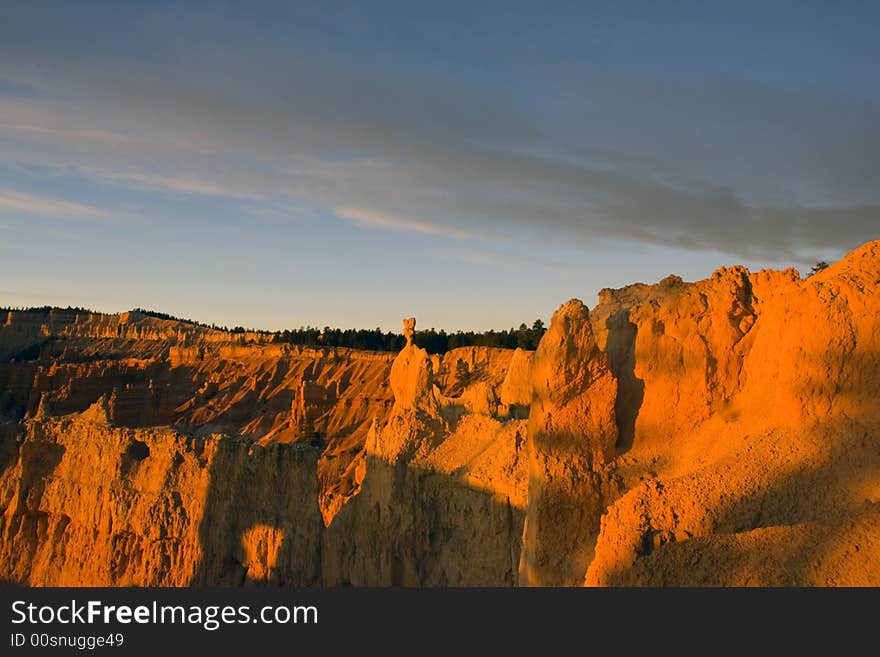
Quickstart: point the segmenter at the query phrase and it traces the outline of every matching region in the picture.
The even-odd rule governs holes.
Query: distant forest
[[[398,352],[406,342],[401,333],[384,332],[379,329],[349,329],[306,327],[275,332],[249,329],[239,326],[231,328],[177,317],[169,314],[136,307],[130,311],[159,319],[184,323],[207,328],[239,334],[249,332],[272,336],[272,342],[312,347],[328,346],[380,351]],[[479,332],[471,331],[459,331],[448,333],[444,330],[437,331],[433,328],[416,332],[413,342],[433,354],[440,354],[456,348],[471,346],[535,349],[546,329],[542,320],[536,319],[530,327],[524,323],[517,328]],[[0,308],[0,312],[18,311],[47,312],[54,310],[87,313],[97,313],[92,310],[78,307],[58,308],[45,306],[25,308]]]
[[[414,343],[433,354],[443,353],[459,347],[474,346],[535,349],[538,343],[546,330],[542,320],[538,319],[530,327],[523,323],[520,327],[506,330],[491,330],[482,332],[466,331],[459,331],[448,333],[444,330],[437,331],[433,328],[415,332]],[[379,329],[334,329],[326,326],[323,330],[316,328],[307,327],[293,330],[286,330],[275,333],[273,341],[308,346],[329,346],[382,351],[398,351],[406,344],[402,334],[391,332],[383,332]]]

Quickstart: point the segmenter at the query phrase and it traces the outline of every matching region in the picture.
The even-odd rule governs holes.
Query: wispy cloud
[[[213,181],[201,178],[194,174],[183,174],[170,176],[153,173],[143,173],[115,171],[93,168],[79,168],[80,172],[96,180],[108,183],[122,183],[141,190],[168,191],[205,196],[221,197],[257,201],[262,200],[263,196],[248,192],[235,184],[225,185],[220,181]]]
[[[350,208],[343,207],[334,209],[334,213],[362,227],[409,231],[430,235],[443,235],[462,240],[472,239],[474,234],[464,230],[398,217],[384,212],[360,208]]]
[[[16,135],[38,139],[44,139],[50,141],[58,141],[62,140],[78,142],[87,142],[92,141],[113,144],[128,143],[137,141],[126,135],[107,131],[90,129],[66,130],[37,125],[10,123],[1,123],[0,130],[9,135]]]
[[[14,190],[0,188],[0,211],[17,212],[29,214],[62,218],[72,217],[77,218],[93,218],[104,219],[110,216],[105,210],[96,207],[48,197],[25,194]]]
[[[731,253],[745,257],[804,260],[823,248],[844,250],[876,235],[880,221],[880,142],[874,105],[819,91],[796,92],[741,80],[644,78],[583,68],[555,71],[522,85],[544,100],[540,104],[502,85],[450,77],[429,68],[414,70],[261,38],[254,38],[244,57],[223,47],[219,34],[236,34],[245,28],[215,18],[213,39],[194,44],[179,28],[180,15],[157,13],[144,26],[145,45],[160,37],[168,53],[188,52],[187,65],[158,67],[138,58],[32,56],[24,67],[0,56],[0,74],[42,92],[31,97],[4,101],[0,137],[6,160],[69,170],[103,184],[268,204],[264,216],[286,203],[332,211],[358,226],[455,238],[587,246],[604,239]],[[50,214],[62,208],[48,199],[26,199],[0,196],[0,207]]]

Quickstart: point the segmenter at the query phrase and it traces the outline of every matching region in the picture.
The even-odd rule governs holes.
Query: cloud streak
[[[135,59],[33,56],[23,68],[0,63],[0,75],[41,92],[33,97],[0,99],[10,119],[0,123],[0,143],[10,161],[68,171],[105,184],[202,196],[302,206],[332,211],[358,226],[449,237],[591,246],[597,240],[613,239],[699,250],[718,250],[745,257],[808,261],[817,250],[843,251],[877,235],[880,218],[880,139],[876,127],[877,106],[820,92],[794,92],[737,80],[642,78],[587,69],[560,71],[531,84],[548,102],[534,103],[504,86],[453,78],[436,71],[392,67],[316,50],[286,50],[269,38],[251,46],[246,57],[219,53],[213,40],[202,59],[196,46],[187,66],[148,66]],[[0,207],[38,214],[105,217],[97,208],[0,191]],[[173,54],[182,35],[160,16],[149,25]]]
[[[342,207],[333,209],[335,214],[351,221],[357,225],[363,227],[410,231],[430,235],[442,235],[461,240],[467,240],[473,238],[474,234],[470,232],[393,216],[389,214],[372,210]]]
[[[14,190],[0,188],[0,211],[10,212],[61,218],[76,218],[103,219],[109,216],[107,212],[97,207],[41,196],[35,196],[18,192]]]

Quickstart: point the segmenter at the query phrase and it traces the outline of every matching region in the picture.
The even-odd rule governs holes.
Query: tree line
[[[530,327],[523,323],[519,327],[505,330],[490,330],[481,332],[469,331],[457,331],[448,333],[442,329],[438,331],[433,328],[417,331],[414,336],[414,343],[433,354],[444,353],[455,348],[471,346],[535,349],[546,329],[542,320],[538,319]],[[384,332],[380,329],[342,329],[327,327],[320,329],[313,327],[302,327],[298,329],[280,331],[274,334],[273,343],[287,343],[310,347],[326,346],[381,351],[399,351],[406,344],[403,334],[392,332]]]
[[[48,313],[51,311],[56,311],[86,313],[97,314],[97,311],[88,308],[68,306],[67,308],[46,305],[48,306],[37,306],[26,307],[14,307],[10,306],[0,307],[0,312],[6,313],[11,312],[21,312]]]

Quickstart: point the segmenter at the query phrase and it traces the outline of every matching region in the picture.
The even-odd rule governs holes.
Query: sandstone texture
[[[31,585],[291,585],[360,586],[551,585],[880,585],[880,242],[871,242],[807,279],[793,270],[752,272],[735,265],[691,284],[671,275],[657,284],[602,290],[595,308],[573,299],[559,307],[536,352],[470,347],[430,356],[410,339],[399,354],[273,344],[262,334],[228,333],[136,313],[109,315],[60,310],[8,312],[0,321],[0,580]],[[416,320],[409,318],[403,330],[411,338]]]
[[[594,336],[589,311],[579,300],[570,300],[554,314],[549,329],[542,339],[530,365],[533,394],[528,430],[529,487],[520,579],[524,585],[573,585],[582,581],[592,556],[592,537],[598,532],[598,520],[604,507],[604,489],[605,466],[613,458],[618,435],[614,411],[617,383]]]
[[[0,580],[36,585],[141,585],[502,584],[515,584],[525,501],[525,422],[469,413],[470,400],[493,392],[505,378],[512,351],[466,347],[433,358],[411,343],[400,354],[274,345],[258,334],[231,334],[132,313],[108,316],[54,310],[45,312],[9,312],[0,328],[0,410]],[[459,361],[468,371],[467,381],[458,381]]]
[[[618,404],[617,417],[621,430],[616,469],[627,491],[603,514],[593,560],[584,579],[587,584],[690,585],[877,585],[880,581],[880,534],[876,533],[880,498],[880,252],[880,243],[872,241],[817,275],[801,280],[796,271],[751,273],[740,267],[718,270],[710,279],[687,285],[670,278],[658,285],[606,292],[592,319],[604,327],[606,349],[630,391]]]

